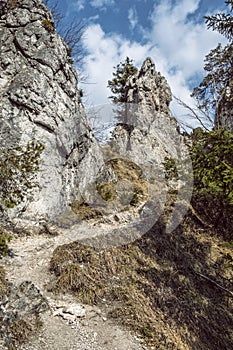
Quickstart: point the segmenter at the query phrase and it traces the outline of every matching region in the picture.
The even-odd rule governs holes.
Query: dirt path
[[[15,255],[13,258],[3,258],[3,263],[7,273],[8,280],[16,285],[26,280],[31,281],[38,287],[43,295],[48,299],[50,307],[50,311],[45,312],[42,316],[44,326],[41,332],[34,337],[25,345],[18,348],[22,350],[125,350],[141,350],[146,349],[138,338],[120,327],[107,318],[103,311],[95,307],[85,305],[81,305],[70,295],[64,295],[56,296],[47,291],[47,287],[52,277],[48,269],[50,259],[54,250],[57,246],[79,240],[86,237],[93,230],[92,234],[98,234],[96,227],[91,228],[87,223],[82,223],[72,231],[66,230],[56,237],[41,235],[17,238],[13,239],[10,245]],[[80,309],[81,314],[77,316],[67,313],[63,313],[64,309],[75,307]],[[104,229],[102,226],[99,231]]]

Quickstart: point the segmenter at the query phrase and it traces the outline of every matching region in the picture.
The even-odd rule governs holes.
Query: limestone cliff
[[[129,158],[138,164],[144,166],[159,166],[163,161],[165,156],[177,159],[180,158],[180,154],[183,142],[182,136],[179,133],[179,128],[175,119],[170,116],[169,105],[172,99],[171,91],[165,78],[160,75],[156,70],[155,65],[151,58],[147,58],[144,62],[140,70],[135,75],[131,77],[126,85],[126,98],[127,102],[124,106],[120,106],[122,123],[119,123],[112,135],[112,146],[115,151]]]
[[[64,211],[72,200],[84,192],[88,184],[92,182],[103,162],[101,152],[88,124],[80,98],[80,94],[77,85],[77,73],[70,63],[69,54],[69,49],[65,43],[56,33],[52,16],[40,0],[22,0],[12,1],[0,0],[0,138],[1,146],[26,145],[30,140],[39,141],[46,146],[42,154],[41,169],[38,175],[39,186],[27,203],[23,203],[24,209],[23,217],[31,219],[40,218],[50,218]],[[17,210],[10,211],[14,217]]]

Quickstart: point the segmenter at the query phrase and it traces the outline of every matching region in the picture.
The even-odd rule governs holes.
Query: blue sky
[[[86,83],[81,85],[85,94],[84,101],[86,105],[106,104],[110,92],[107,88],[107,81],[112,78],[113,67],[128,56],[134,60],[135,65],[139,67],[147,56],[152,57],[158,70],[166,77],[172,89],[173,94],[182,99],[190,105],[194,105],[190,95],[191,91],[201,80],[203,72],[203,61],[206,54],[220,42],[225,43],[224,38],[217,33],[206,29],[203,16],[227,9],[224,0],[111,0],[92,0],[88,1],[82,0],[58,0],[60,8],[68,21],[73,17],[82,20],[86,26],[86,30],[84,38],[85,56],[81,74],[86,79]],[[175,108],[174,113],[179,113]]]

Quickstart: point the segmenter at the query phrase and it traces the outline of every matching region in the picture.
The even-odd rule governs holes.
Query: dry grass
[[[128,211],[131,209],[140,208],[148,198],[148,182],[143,177],[143,173],[141,168],[133,162],[123,158],[113,158],[105,162],[106,168],[110,168],[110,173],[115,173],[114,180],[110,181],[105,177],[100,177],[93,186],[91,193],[98,193],[98,196],[94,195],[90,199],[90,203],[87,203],[82,197],[70,204],[71,211],[68,211],[64,213],[57,218],[60,226],[67,227],[83,220],[98,219],[102,217],[121,212]],[[101,196],[102,201],[99,200]]]
[[[13,315],[11,320],[7,319],[7,321],[0,317],[0,337],[4,339],[6,348],[10,350],[14,350],[18,348],[18,346],[24,343],[34,334],[41,328],[42,322],[39,315],[35,313],[25,316],[25,318],[21,318],[20,315]],[[6,275],[4,270],[2,266],[0,266],[0,303],[4,296],[9,295],[11,291],[10,286],[6,279]]]
[[[74,202],[70,205],[72,210],[77,216],[79,219],[84,220],[88,220],[93,218],[97,218],[102,216],[101,212],[94,208],[89,205],[81,199],[81,200],[76,201]]]
[[[17,7],[18,5],[18,0],[8,0],[8,8],[11,10]]]
[[[114,183],[100,183],[102,184],[97,184],[97,190],[100,195],[102,198],[104,200],[110,202],[108,201],[113,201],[116,197],[116,187]]]
[[[225,292],[212,283],[202,278],[198,273],[203,274],[232,291],[232,281],[233,275],[231,266],[225,274],[226,266],[219,259],[226,255],[228,260],[233,259],[232,247],[223,246],[223,242],[210,236],[212,232],[204,232],[189,216],[184,223],[171,235],[165,234],[164,223],[162,219],[142,238],[134,243],[117,248],[99,250],[76,243],[58,247],[54,252],[50,267],[56,276],[56,282],[53,287],[53,291],[62,292],[68,291],[75,294],[81,302],[108,306],[108,314],[143,337],[149,345],[153,345],[154,349],[231,349],[233,345],[233,333],[232,300],[229,293]]]
[[[26,343],[31,336],[37,332],[41,328],[42,324],[40,317],[37,315],[33,315],[30,320],[20,319],[13,322],[8,326],[7,331],[7,332],[10,336],[10,341],[8,345],[7,346],[9,350],[13,350],[17,348],[17,346]]]
[[[114,172],[117,177],[117,183],[98,184],[98,188],[102,190],[103,193],[102,197],[103,199],[103,194],[107,199],[105,200],[114,200],[118,203],[119,207],[135,206],[136,207],[148,199],[148,183],[143,176],[142,169],[138,165],[131,161],[125,158],[121,158],[117,157],[119,158],[114,158],[106,162],[106,166],[110,168]]]
[[[40,316],[36,313],[26,315],[23,319],[19,314],[13,315],[11,319],[7,318],[7,320],[1,317],[0,318],[0,337],[4,340],[6,348],[10,350],[14,350],[18,348],[18,346],[28,341],[29,338],[34,334],[40,330],[42,323]],[[5,273],[2,267],[0,265],[0,302],[3,297],[10,294],[11,290],[9,285],[6,279]]]
[[[117,177],[113,181],[106,182],[106,179],[102,180],[101,177],[94,186],[93,191],[99,194],[103,201],[101,204],[98,198],[93,200],[93,203],[87,204],[83,198],[74,202],[70,205],[72,212],[81,220],[87,220],[99,218],[104,215],[108,215],[113,213],[120,212],[140,207],[148,198],[148,182],[143,177],[143,173],[141,168],[133,162],[123,158],[114,158],[106,162],[105,166],[112,170]],[[59,218],[62,222],[69,221],[69,216],[62,215],[64,216]],[[76,219],[71,217],[71,222]]]

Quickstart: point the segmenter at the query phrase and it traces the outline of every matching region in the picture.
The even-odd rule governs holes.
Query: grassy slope
[[[170,235],[165,233],[163,218],[141,239],[131,244],[117,248],[99,250],[76,243],[58,247],[54,252],[50,268],[56,275],[56,282],[53,287],[54,291],[73,292],[81,302],[102,305],[107,308],[109,315],[145,338],[146,342],[156,349],[228,349],[233,348],[233,337],[232,296],[214,283],[206,279],[202,275],[206,276],[220,285],[232,290],[232,277],[233,253],[231,244],[217,238],[213,229],[206,231],[196,223],[190,214],[179,228]]]

